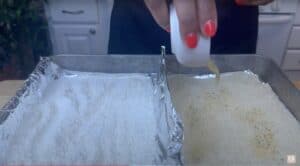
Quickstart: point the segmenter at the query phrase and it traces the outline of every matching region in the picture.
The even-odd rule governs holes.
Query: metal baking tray
[[[40,61],[35,70],[25,82],[24,85],[16,94],[0,111],[0,124],[4,122],[12,111],[14,110],[25,97],[33,93],[32,89],[38,89],[40,78],[49,74],[47,71],[48,66],[53,63],[59,66],[60,69],[64,69],[72,71],[97,72],[110,73],[153,73],[158,75],[158,80],[160,79],[159,75],[161,74],[161,63],[162,57],[157,55],[76,55],[60,55],[47,58],[45,58]],[[239,71],[250,70],[260,78],[260,80],[270,85],[279,98],[291,112],[299,122],[300,120],[300,93],[297,89],[276,64],[271,60],[265,57],[253,55],[220,55],[218,56],[213,56],[214,61],[216,62],[220,69],[221,73]],[[181,120],[177,116],[172,104],[167,87],[161,85],[160,90],[163,103],[162,109],[166,110],[169,118],[167,118],[169,127],[170,137],[171,143],[168,148],[169,154],[181,159],[181,154],[177,152],[181,149],[181,143],[183,136]],[[195,74],[199,75],[210,74],[209,70],[205,68],[188,68],[183,66],[178,63],[174,56],[166,56],[166,70],[168,73],[183,74]],[[56,77],[53,73],[50,77]]]
[[[3,112],[4,111],[11,110],[17,107],[21,96],[25,96],[28,95],[26,89],[39,79],[39,75],[44,73],[45,66],[51,61],[57,64],[62,68],[70,70],[92,72],[126,73],[127,72],[140,72],[159,73],[161,57],[157,55],[108,55],[103,56],[95,55],[59,55],[42,60],[36,68],[32,75],[25,81],[24,85],[8,103],[1,109],[2,111],[0,115],[0,123],[2,123],[7,117],[9,113]],[[213,56],[213,58],[219,67],[221,73],[237,71],[249,70],[258,75],[261,80],[266,83],[269,83],[273,90],[295,117],[300,122],[300,92],[287,77],[279,67],[270,59],[262,56],[252,55],[220,55],[218,56]],[[166,56],[166,63],[167,71],[169,72],[181,74],[187,73],[192,74],[207,74],[211,72],[205,68],[188,68],[183,66],[178,63],[174,56]]]

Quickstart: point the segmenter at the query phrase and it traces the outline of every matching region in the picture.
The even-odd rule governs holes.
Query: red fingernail
[[[170,33],[170,27],[168,25],[165,29],[166,31]]]
[[[185,36],[185,40],[187,47],[192,48],[196,48],[198,42],[198,38],[196,33],[192,32],[193,33],[190,33]]]
[[[244,0],[235,0],[235,2],[239,5],[243,5],[244,4]]]
[[[216,23],[214,21],[210,20],[206,22],[204,28],[204,32],[207,37],[213,37],[216,33]]]

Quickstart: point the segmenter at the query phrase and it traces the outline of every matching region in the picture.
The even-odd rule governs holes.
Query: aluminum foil
[[[168,113],[167,112],[168,117],[167,119],[169,126],[168,126],[170,133],[171,143],[168,148],[168,153],[175,157],[177,156],[180,160],[179,160],[181,164],[183,164],[181,155],[181,151],[183,142],[183,123],[180,117],[176,111],[174,105],[173,106],[171,95],[169,89],[167,77],[167,71],[165,55],[165,50],[163,46],[162,49],[162,53],[160,67],[160,71],[158,75],[158,80],[160,88],[161,94],[162,105]]]
[[[156,138],[156,144],[161,148],[160,158],[154,162],[160,164],[182,165],[182,156],[180,152],[182,147],[183,133],[183,125],[181,119],[176,112],[172,103],[166,79],[166,72],[176,74],[187,74],[204,75],[210,78],[214,75],[205,75],[210,73],[204,69],[196,69],[186,68],[178,64],[176,60],[170,56],[165,59],[158,56],[157,57],[141,55],[133,56],[135,55],[109,56],[81,56],[70,55],[66,56],[58,56],[55,58],[42,58],[35,70],[25,82],[24,85],[16,94],[0,111],[0,124],[4,122],[11,113],[18,109],[23,101],[30,96],[35,96],[38,101],[43,94],[42,89],[48,85],[47,82],[58,79],[63,75],[73,77],[77,76],[72,72],[65,69],[92,72],[110,71],[109,68],[114,65],[132,63],[131,67],[125,69],[129,73],[146,73],[151,79],[154,90],[154,94],[159,102],[157,102],[159,109],[155,110],[157,118],[159,122],[167,122],[160,126],[160,132],[168,134],[168,140],[166,140],[158,134]],[[268,83],[287,107],[288,107],[294,116],[299,120],[300,116],[299,105],[300,94],[292,84],[284,75],[280,69],[274,63],[269,60],[259,56],[233,56],[228,55],[217,57],[215,59],[222,72],[242,71],[249,70],[258,76],[264,82]],[[160,71],[153,73],[154,69],[149,72],[145,72],[147,68],[157,61],[162,61],[153,68],[160,67]],[[111,71],[118,72],[126,66],[120,65]],[[108,62],[105,61],[114,59]],[[136,58],[140,60],[135,61]]]
[[[154,95],[157,100],[158,108],[155,112],[158,124],[160,127],[158,131],[162,133],[157,133],[156,141],[159,148],[160,146],[161,153],[157,155],[159,155],[159,159],[147,164],[165,164],[180,165],[182,164],[180,151],[182,146],[183,132],[182,123],[175,110],[172,104],[170,94],[167,87],[165,73],[143,73],[148,75],[151,78],[154,89]],[[76,77],[76,72],[71,71],[64,69],[60,67],[50,58],[42,58],[34,71],[25,82],[23,87],[17,91],[16,95],[1,109],[0,114],[0,124],[4,124],[9,115],[15,111],[18,107],[22,107],[22,102],[26,100],[26,98],[34,96],[35,98],[34,102],[38,102],[42,100],[44,95],[44,90],[48,85],[51,81],[56,80],[63,76]],[[163,138],[164,133],[168,135],[168,139]]]
[[[15,96],[14,96],[1,108],[0,113],[0,125],[4,122],[11,112],[13,112],[18,106],[23,99],[30,95],[33,95],[39,90],[40,86],[41,79],[51,77],[49,76],[56,77],[51,69],[51,59],[49,58],[41,58],[40,62],[38,64],[32,74],[30,74],[29,78],[24,81],[24,85],[17,91]],[[52,75],[49,73],[50,71]],[[57,74],[59,73],[54,73]]]

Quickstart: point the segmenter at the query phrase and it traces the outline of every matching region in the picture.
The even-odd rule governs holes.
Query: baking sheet
[[[1,113],[3,123],[0,127],[0,149],[6,149],[0,152],[0,164],[173,164],[181,164],[180,155],[182,132],[181,125],[174,110],[168,108],[165,103],[166,97],[160,84],[159,79],[154,67],[150,65],[141,71],[132,68],[140,62],[127,63],[128,69],[122,69],[119,65],[107,66],[96,73],[89,71],[85,72],[73,71],[63,68],[55,63],[53,59],[46,58],[41,60],[35,71],[26,82],[24,87],[17,94],[3,109]],[[115,62],[113,58],[106,61],[107,65]],[[109,72],[104,72],[109,68]]]
[[[25,83],[24,87],[19,90],[14,98],[10,102],[5,105],[0,113],[0,124],[8,117],[9,113],[14,111],[27,96],[35,95],[38,89],[41,89],[40,85],[40,81],[46,78],[49,79],[55,79],[58,75],[49,73],[48,70],[49,64],[55,63],[61,67],[58,70],[64,69],[76,71],[114,73],[159,73],[161,57],[152,55],[123,55],[101,56],[75,55],[62,55],[49,58],[43,59],[37,67],[37,68]],[[220,68],[222,73],[227,72],[240,71],[249,70],[258,76],[261,81],[268,83],[279,98],[298,121],[300,118],[300,97],[299,92],[275,64],[275,63],[264,57],[249,55],[223,55],[214,57],[214,59]],[[167,122],[165,130],[169,133],[169,140],[168,145],[162,144],[167,153],[171,158],[176,160],[176,163],[181,163],[179,150],[181,149],[182,137],[182,123],[176,113],[172,105],[172,102],[165,85],[159,83],[159,88],[156,89],[161,101],[160,105],[161,109],[166,110],[162,113],[166,114],[159,120]],[[178,64],[174,57],[168,55],[166,62],[166,68],[169,73],[182,74],[196,74],[198,75],[209,74],[209,70],[202,68],[186,68]]]

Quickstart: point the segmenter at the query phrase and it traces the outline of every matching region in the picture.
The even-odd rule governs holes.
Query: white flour
[[[286,165],[288,155],[294,155],[299,158],[300,156],[300,126],[297,121],[277,97],[268,84],[262,84],[255,75],[243,72],[221,74],[221,79],[219,83],[213,78],[205,79],[197,79],[191,76],[177,75],[169,77],[169,85],[171,90],[173,101],[177,110],[182,117],[184,125],[184,136],[183,153],[185,164],[189,165],[192,164],[208,166],[226,165],[230,166],[235,165]]]
[[[123,75],[95,74],[89,74],[78,77],[65,76],[51,82],[41,94],[39,98],[28,97],[0,127],[0,165],[5,164],[15,165],[22,164],[48,164],[73,164],[152,164],[159,161],[159,156],[161,153],[156,141],[156,136],[158,133],[158,125],[155,113],[156,106],[153,91],[153,86],[150,78],[140,74]],[[167,133],[165,137],[167,140]]]

